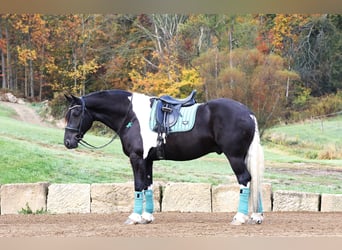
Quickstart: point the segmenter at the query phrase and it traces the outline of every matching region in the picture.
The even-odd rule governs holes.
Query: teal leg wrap
[[[152,214],[154,211],[154,203],[153,194],[153,190],[145,190],[145,202],[146,200],[145,207],[145,212],[150,213]]]
[[[250,189],[248,188],[241,188],[240,191],[240,197],[238,209],[238,212],[240,212],[246,215],[248,215],[249,201]]]
[[[262,200],[261,193],[259,193],[258,200],[258,205],[257,212],[259,213],[263,213],[263,205]]]
[[[134,207],[133,212],[138,214],[142,214],[143,208],[143,192],[139,192],[137,190],[134,194]]]

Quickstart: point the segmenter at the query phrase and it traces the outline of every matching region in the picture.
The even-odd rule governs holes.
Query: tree
[[[95,73],[100,67],[97,56],[92,51],[93,39],[97,39],[94,34],[97,28],[94,15],[82,15],[52,16],[49,20],[49,28],[54,31],[51,34],[52,42],[51,46],[54,51],[53,55],[49,60],[47,67],[47,72],[50,76],[51,80],[50,84],[55,91],[67,91],[81,95],[86,94],[86,87],[91,75]]]
[[[6,72],[5,61],[6,43],[5,39],[3,39],[2,28],[2,19],[0,15],[0,44],[1,62],[0,76],[2,79],[2,88],[6,88],[7,87],[6,78]]]
[[[40,81],[38,87],[36,76],[38,75],[42,76],[42,67],[44,67],[44,60],[40,60],[44,58],[44,47],[47,42],[48,30],[45,29],[45,22],[40,14],[23,14],[21,15],[5,15],[2,17],[6,20],[5,31],[6,36],[7,68],[7,79],[9,88],[14,89],[14,88],[23,89],[24,96],[34,98],[39,90],[39,96],[41,96],[41,90],[42,80]],[[21,84],[21,72],[24,73],[24,84]],[[23,71],[19,67],[24,67]]]
[[[342,15],[328,15],[328,17],[331,21],[335,28],[334,36],[332,42],[329,46],[331,50],[332,51],[330,60],[331,62],[331,85],[333,90],[336,89],[337,91],[342,89],[342,80],[341,82],[342,76]]]
[[[288,71],[281,56],[273,54],[267,55],[255,49],[250,50],[242,49],[235,49],[232,54],[234,65],[232,69],[229,64],[229,54],[225,51],[220,52],[213,50],[209,51],[198,58],[194,63],[198,67],[206,89],[208,89],[208,98],[226,97],[235,99],[247,105],[254,111],[258,118],[262,132],[276,121],[278,117],[282,115],[283,111],[286,86],[287,79],[294,80],[298,80],[299,76],[292,71]],[[230,83],[232,78],[234,82],[233,86]]]
[[[135,18],[131,16],[129,17],[132,23],[135,28],[131,35],[133,41],[137,41],[133,45],[135,50],[137,51],[132,58],[133,60],[131,71],[129,74],[133,86],[133,90],[137,90],[154,95],[165,93],[175,93],[179,92],[174,85],[175,83],[179,84],[181,82],[183,66],[179,61],[177,55],[178,41],[177,36],[180,25],[185,22],[188,16],[173,14],[153,14],[151,15],[140,15]],[[143,40],[140,38],[146,38]]]
[[[198,100],[202,101],[222,97],[231,97],[251,106],[265,127],[273,122],[275,117],[281,115],[281,109],[306,107],[312,96],[318,96],[336,92],[341,88],[342,68],[342,15],[304,15],[266,14],[244,15],[204,14],[108,14],[104,15],[86,14],[50,15],[28,14],[0,14],[0,58],[2,79],[0,87],[17,91],[20,95],[41,100],[53,98],[56,93],[69,92],[81,95],[101,89],[117,88],[144,92],[152,95],[169,94],[179,97],[184,97],[195,87],[198,91]]]
[[[298,47],[298,52],[295,57],[295,70],[298,71],[306,88],[310,88],[313,96],[320,96],[326,93],[336,92],[336,88],[333,84],[332,79],[332,69],[335,62],[331,60],[337,49],[340,43],[340,35],[337,31],[336,28],[328,17],[328,15],[321,15],[317,17],[315,16],[302,26],[302,30]]]

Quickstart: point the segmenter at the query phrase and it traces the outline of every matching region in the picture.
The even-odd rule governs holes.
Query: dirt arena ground
[[[300,212],[270,212],[265,214],[266,218],[262,225],[251,225],[233,226],[229,223],[234,214],[232,213],[175,213],[164,212],[155,214],[156,219],[152,224],[144,225],[124,225],[124,222],[129,214],[125,213],[103,214],[76,214],[54,215],[47,214],[41,215],[0,215],[0,237],[144,237],[156,237],[160,238],[179,237],[235,237],[246,236],[279,237],[288,237],[327,236],[342,237],[342,213]]]

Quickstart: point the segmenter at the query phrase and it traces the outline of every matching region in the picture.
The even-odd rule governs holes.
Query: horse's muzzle
[[[75,140],[65,139],[64,142],[65,147],[69,149],[77,148],[78,146],[78,142]]]

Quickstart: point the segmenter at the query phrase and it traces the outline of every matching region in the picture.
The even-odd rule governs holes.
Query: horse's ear
[[[76,102],[74,103],[79,103],[80,101],[81,100],[77,97],[71,94],[70,95],[64,94],[65,97],[69,103]]]
[[[73,99],[70,99],[74,101],[74,103],[79,104],[81,104],[81,99],[80,98],[75,96],[72,94],[71,93],[71,98]]]
[[[64,94],[65,97],[68,102],[71,103],[73,99],[72,97],[66,94]]]

